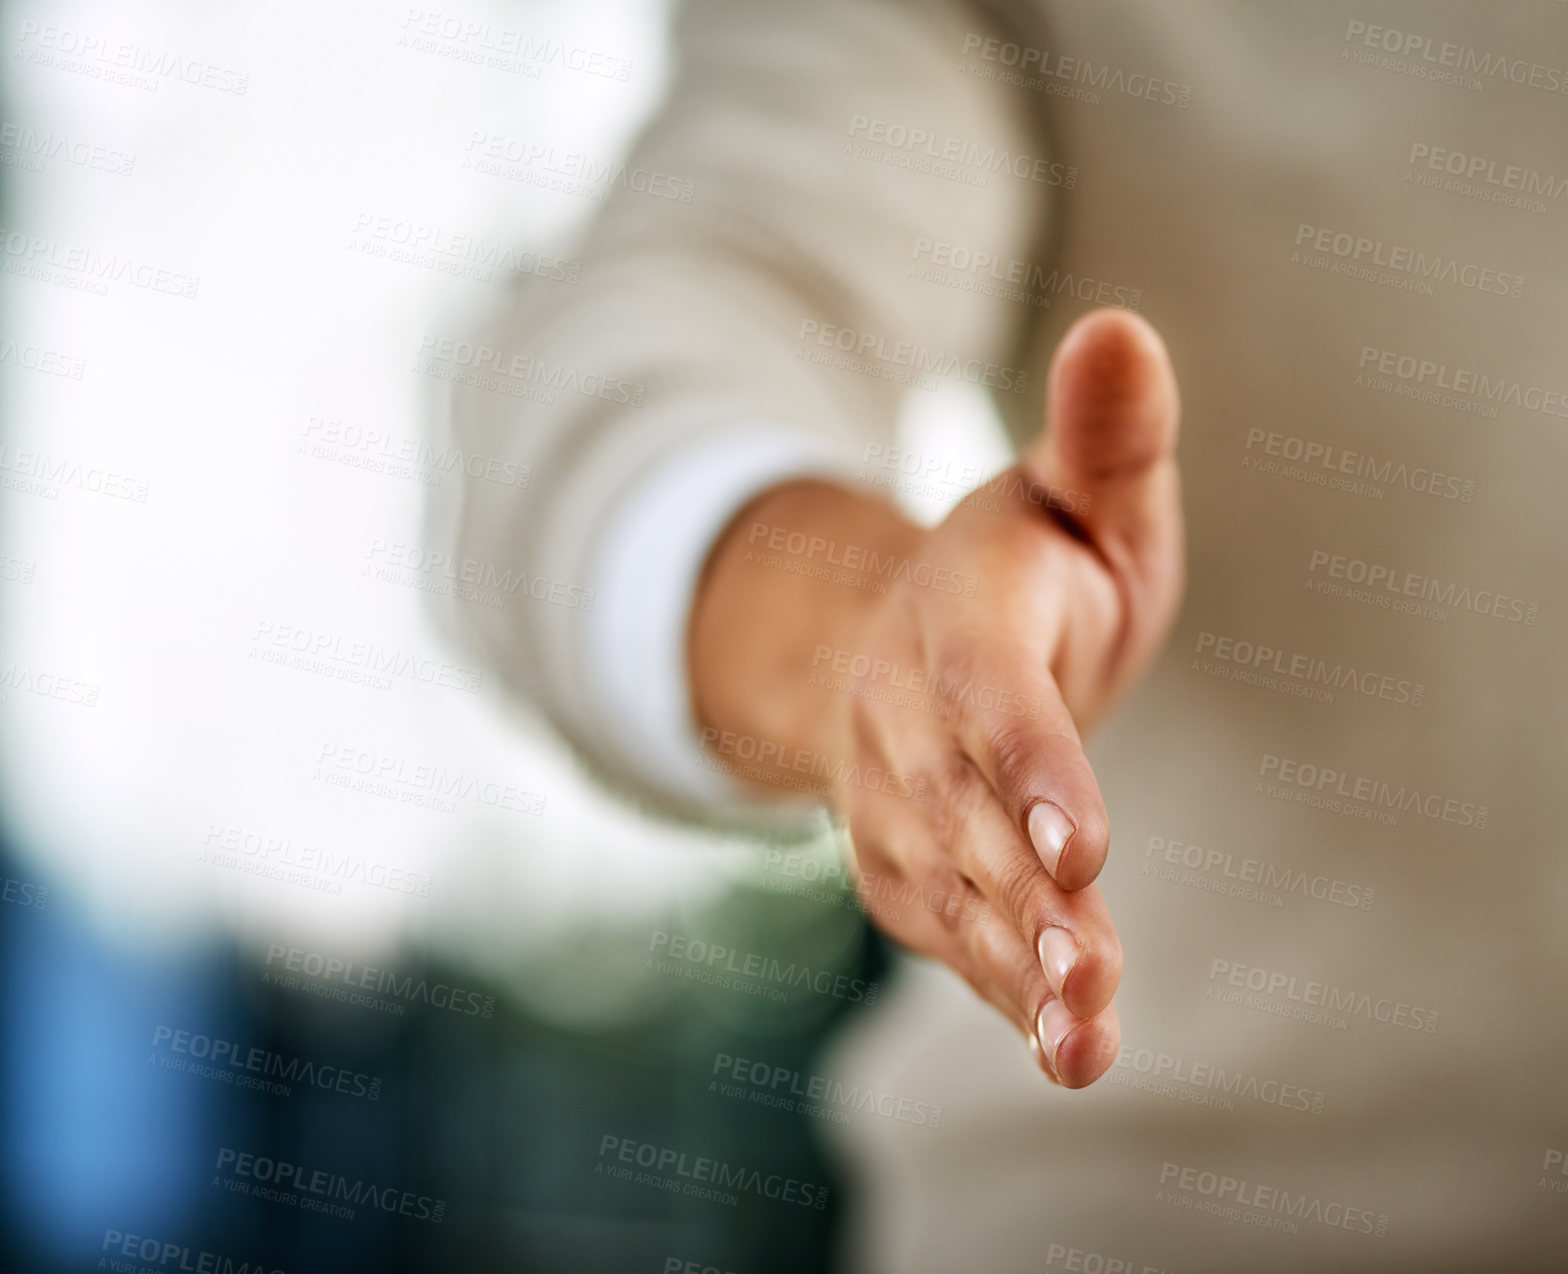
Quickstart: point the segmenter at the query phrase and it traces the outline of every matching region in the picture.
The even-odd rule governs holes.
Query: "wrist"
[[[773,487],[741,511],[720,536],[704,568],[692,609],[688,634],[688,662],[695,714],[707,740],[726,735],[723,751],[744,760],[750,769],[800,771],[803,752],[823,758],[829,766],[849,758],[852,696],[831,688],[822,667],[840,652],[862,653],[862,635],[885,598],[885,564],[908,556],[924,531],[884,502],[829,483],[803,480]]]

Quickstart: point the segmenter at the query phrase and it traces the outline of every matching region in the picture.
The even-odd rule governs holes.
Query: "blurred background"
[[[456,480],[438,426],[442,390],[415,358],[427,335],[460,331],[520,275],[571,286],[574,236],[607,187],[544,188],[466,166],[477,131],[546,144],[590,173],[611,174],[667,82],[667,5],[642,0],[464,1],[436,8],[363,2],[124,6],[25,0],[0,7],[6,62],[0,130],[0,405],[0,1014],[0,1246],[8,1269],[261,1270],[803,1270],[830,1267],[834,1231],[854,1193],[824,1146],[823,1124],[857,1116],[759,1101],[753,1083],[713,1089],[727,1058],[757,1059],[806,1088],[822,1041],[895,973],[837,878],[831,834],[781,850],[654,823],[604,797],[558,745],[440,640],[425,603],[447,574],[423,519],[430,489]],[[781,983],[764,994],[714,990],[666,955],[683,940],[800,961],[872,991],[832,996]],[[634,1179],[643,1145],[744,1166],[810,1186],[804,1207],[746,1189],[717,1202]],[[909,424],[927,452],[1000,445],[981,398],[944,386]]]

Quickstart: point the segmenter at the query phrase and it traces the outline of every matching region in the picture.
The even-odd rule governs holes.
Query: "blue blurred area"
[[[37,906],[47,884],[0,849],[0,878],[11,883],[12,901],[0,905],[0,1265],[45,1274],[81,1270],[166,1271],[210,1269],[221,1271],[661,1271],[672,1256],[735,1272],[830,1269],[833,1238],[845,1205],[844,1182],[824,1157],[813,1126],[800,1115],[707,1094],[715,1052],[757,1056],[804,1069],[845,1006],[803,1018],[784,1035],[702,1012],[700,999],[676,997],[665,1013],[620,1030],[572,1034],[519,1013],[498,995],[491,1020],[417,1007],[398,1017],[265,982],[265,970],[222,946],[138,959],[95,936],[55,889]],[[595,1176],[601,1140],[608,1132],[832,1185],[832,1206],[819,1212],[744,1194],[733,1208]],[[233,1192],[219,1166],[224,1150],[383,1184],[446,1202],[440,1224],[360,1206],[351,1221]],[[380,1080],[376,1097],[296,1082],[285,1097],[168,1067],[171,1030],[186,1030],[248,1050],[317,1061]],[[846,967],[859,976],[887,977],[885,953],[867,933]],[[790,903],[749,898],[742,907],[789,909]],[[422,976],[465,979],[423,963]]]
[[[196,1227],[202,1201],[187,1189],[188,1150],[217,1118],[218,1091],[194,1084],[176,1085],[147,1060],[153,1022],[215,1019],[227,970],[219,953],[198,950],[156,960],[130,960],[106,947],[48,886],[0,853],[0,874],[17,898],[0,913],[0,1174],[4,1184],[6,1257],[12,1268],[75,1270],[97,1263],[109,1228],[160,1236],[187,1233]]]
[[[169,1150],[189,1141],[209,1116],[206,1095],[193,1088],[174,1090],[145,1066],[137,1067],[133,1051],[144,1021],[206,1016],[212,977],[193,961],[146,965],[116,964],[60,907],[28,914],[7,926],[6,994],[8,1179],[24,1231],[42,1249],[69,1253],[108,1215],[143,1218],[161,1231],[185,1226],[190,1213],[166,1184],[176,1166]]]

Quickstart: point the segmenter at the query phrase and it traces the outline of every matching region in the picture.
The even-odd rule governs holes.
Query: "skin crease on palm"
[[[710,556],[693,606],[688,653],[699,724],[847,764],[846,773],[899,775],[910,784],[838,782],[829,799],[850,830],[862,903],[876,924],[898,943],[948,964],[1022,1032],[1046,1076],[1069,1088],[1092,1084],[1115,1059],[1121,1034],[1112,999],[1122,968],[1121,946],[1096,880],[1108,852],[1108,818],[1080,739],[1134,681],[1159,648],[1175,615],[1183,585],[1183,534],[1176,449],[1180,401],[1168,354],[1151,325],[1124,310],[1098,310],[1077,321],[1053,354],[1044,428],[1008,474],[962,502],[938,526],[924,529],[876,498],[822,481],[772,487],[733,520]],[[974,585],[957,592],[894,578],[883,593],[770,568],[751,549],[783,529],[949,571]],[[936,685],[987,687],[994,693],[962,696],[947,712],[890,704],[811,676],[823,647],[926,672]],[[758,792],[789,791],[782,783],[758,782]]]

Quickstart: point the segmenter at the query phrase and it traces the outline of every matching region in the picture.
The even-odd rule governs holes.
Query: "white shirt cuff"
[[[692,709],[687,667],[687,625],[700,574],[718,535],[752,498],[781,482],[807,477],[846,478],[854,475],[853,461],[821,440],[771,426],[753,426],[706,434],[662,458],[619,502],[599,536],[588,568],[596,599],[587,623],[584,673],[596,696],[602,736],[617,753],[621,763],[655,788],[687,802],[709,806],[733,806],[747,799],[741,786],[717,768],[703,747]]]

